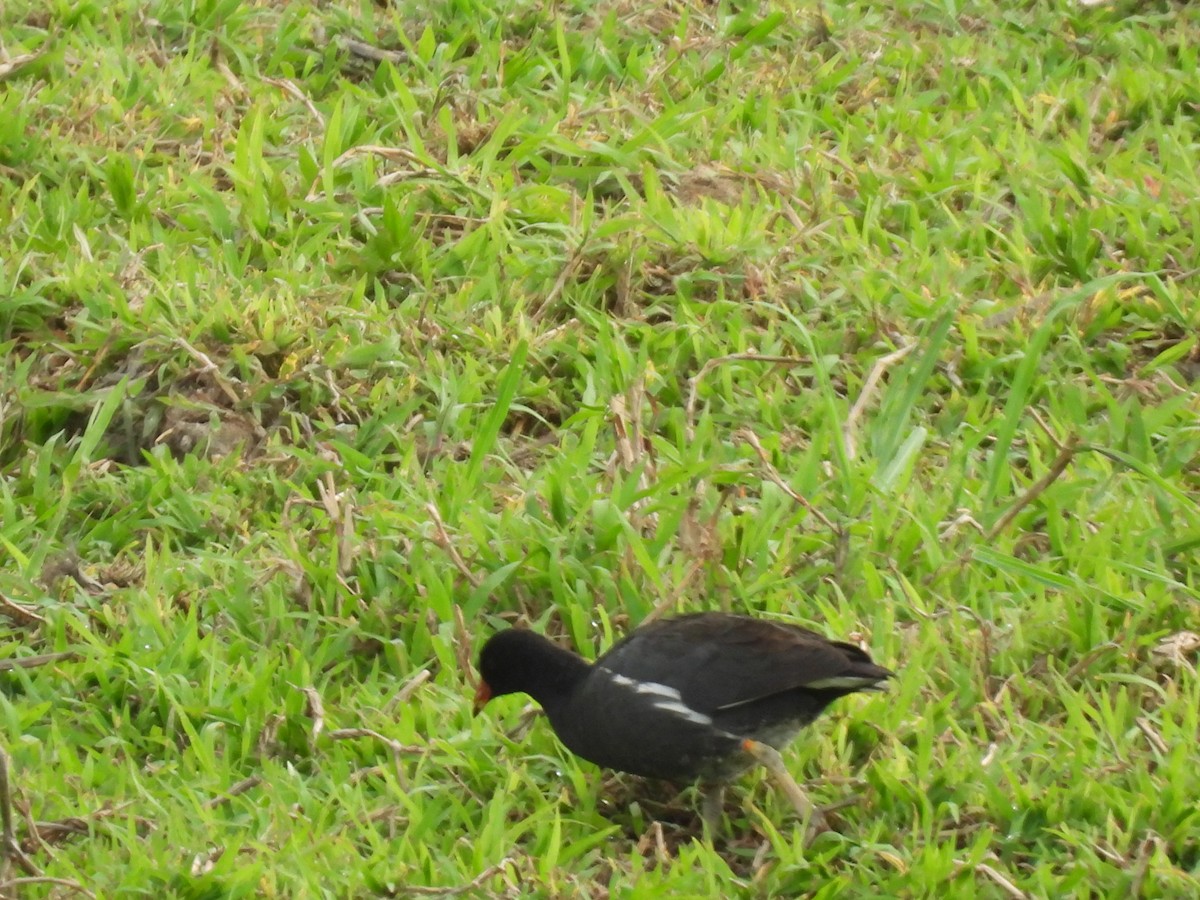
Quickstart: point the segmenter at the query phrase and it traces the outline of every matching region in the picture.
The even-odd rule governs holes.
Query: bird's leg
[[[704,827],[710,841],[715,841],[716,837],[720,832],[723,814],[725,787],[724,783],[717,782],[701,786],[702,798],[702,814]]]
[[[815,806],[788,771],[779,752],[769,745],[757,741],[746,739],[742,745],[744,750],[764,766],[784,792],[800,817],[808,823],[808,839],[827,829],[823,814]]]

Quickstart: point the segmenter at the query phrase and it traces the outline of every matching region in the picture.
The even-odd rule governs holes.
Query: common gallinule
[[[659,620],[632,631],[593,664],[530,630],[511,629],[495,633],[483,646],[479,660],[481,680],[474,699],[476,714],[494,697],[525,692],[542,706],[560,740],[570,751],[600,766],[632,774],[681,782],[701,780],[704,796],[703,817],[713,834],[721,817],[724,784],[756,763],[764,765],[814,832],[822,827],[820,815],[788,772],[778,752],[837,698],[858,691],[880,690],[892,672],[873,663],[868,654],[852,644],[831,641],[805,628],[746,616],[708,612]]]

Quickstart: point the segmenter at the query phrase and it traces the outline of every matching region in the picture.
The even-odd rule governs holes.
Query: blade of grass
[[[482,420],[472,442],[472,447],[463,489],[465,497],[473,495],[477,489],[484,462],[495,446],[501,429],[523,378],[528,347],[527,341],[521,340],[514,350],[510,362],[501,374],[497,384],[495,399]]]

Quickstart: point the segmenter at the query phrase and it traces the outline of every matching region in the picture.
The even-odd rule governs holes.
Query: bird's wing
[[[596,664],[638,681],[659,684],[678,690],[688,708],[707,714],[801,687],[849,691],[870,689],[893,674],[872,662],[866,653],[850,644],[830,641],[806,628],[749,617],[708,613],[660,621],[639,628],[601,657]]]

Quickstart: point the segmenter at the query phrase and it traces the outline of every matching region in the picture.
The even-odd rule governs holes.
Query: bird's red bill
[[[492,697],[492,692],[490,686],[485,682],[481,680],[479,683],[474,696],[473,710],[476,715],[483,709]]]

